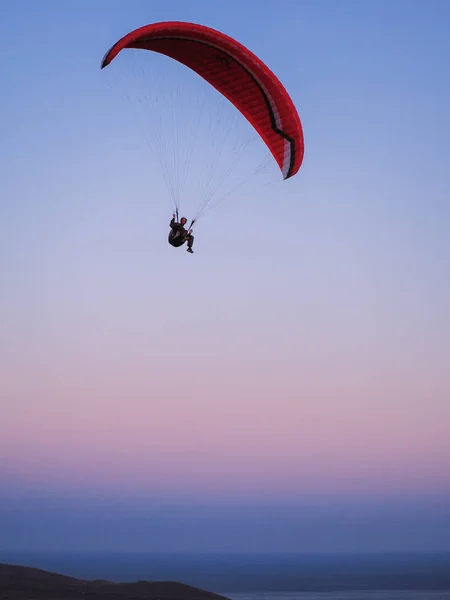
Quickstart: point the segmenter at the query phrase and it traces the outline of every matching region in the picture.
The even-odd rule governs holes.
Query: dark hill
[[[84,599],[100,600],[129,599],[168,600],[225,600],[222,596],[177,582],[158,582],[140,581],[132,583],[117,583],[99,580],[91,581],[78,579],[34,568],[4,564],[0,564],[0,600],[61,600]]]

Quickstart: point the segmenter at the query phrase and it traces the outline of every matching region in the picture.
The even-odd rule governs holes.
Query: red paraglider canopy
[[[296,174],[302,164],[304,152],[304,143],[301,122],[296,109],[288,93],[275,75],[260,59],[244,46],[229,36],[210,28],[200,25],[182,22],[163,22],[144,26],[129,33],[112,46],[102,60],[101,68],[107,67],[122,49],[130,48],[154,51],[174,59],[190,68],[202,77],[230,101],[245,117],[260,135],[272,153],[286,179]]]

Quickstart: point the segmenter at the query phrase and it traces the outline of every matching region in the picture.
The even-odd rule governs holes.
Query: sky
[[[184,551],[239,550],[335,552],[360,551],[450,550],[450,170],[450,70],[450,5],[444,0],[359,0],[194,1],[16,0],[4,4],[0,26],[0,130],[0,550],[149,550]],[[287,181],[253,179],[196,225],[193,256],[167,245],[170,198],[152,151],[134,118],[140,111],[123,98],[136,91],[137,80],[129,76],[118,94],[113,66],[100,70],[102,55],[122,35],[143,24],[166,20],[191,21],[211,26],[238,39],[264,60],[284,84],[299,111],[305,135],[305,158],[298,175]],[[158,84],[167,73],[182,90],[185,74],[167,60],[151,71]],[[199,160],[188,168],[193,182],[203,174]],[[195,88],[181,94],[184,102],[195,97]],[[208,152],[201,134],[199,149]],[[153,125],[159,112],[150,110]],[[248,134],[240,121],[237,132]],[[251,148],[241,164],[253,157]]]

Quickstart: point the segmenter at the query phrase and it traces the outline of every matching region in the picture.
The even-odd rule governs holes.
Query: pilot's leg
[[[187,247],[188,245],[187,251],[193,254],[192,245],[193,247],[194,237],[192,234],[188,234],[186,240],[187,238]]]

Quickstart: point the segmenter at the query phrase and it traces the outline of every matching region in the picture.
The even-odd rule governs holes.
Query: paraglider
[[[186,217],[182,217],[179,222],[176,221],[177,215],[174,213],[170,222],[170,226],[171,230],[169,234],[168,240],[171,245],[175,247],[180,247],[187,241],[187,252],[193,253],[192,247],[194,241],[194,237],[192,234],[192,229],[186,230],[185,227],[187,221]]]
[[[109,65],[125,50],[144,50],[168,57],[191,70],[233,106],[262,141],[281,173],[284,181],[292,177],[300,170],[304,154],[304,142],[301,121],[293,101],[277,77],[264,62],[238,41],[214,29],[202,25],[175,21],[149,24],[132,31],[120,39],[106,52],[101,63],[102,70]],[[186,178],[190,157],[186,158],[186,163],[180,163],[180,138],[178,124],[174,134],[174,157],[168,155],[166,136],[157,133],[156,128],[148,134],[152,143],[160,144],[158,155],[176,214],[178,214],[182,185]],[[209,205],[213,196],[221,190],[222,178],[218,184],[212,183],[208,172],[204,179],[210,187],[204,194],[201,207],[193,220],[193,224]],[[229,159],[235,161],[230,169],[223,169],[224,177],[235,170],[235,164],[248,154],[247,146],[243,146],[242,154],[238,156],[235,149],[228,153]],[[150,112],[155,114],[164,108],[164,102],[158,97]],[[224,152],[211,156],[221,168]],[[173,113],[181,112],[176,104]],[[206,141],[211,137],[214,143],[214,136],[203,136]],[[183,114],[183,119],[189,119],[187,112]],[[162,125],[166,124],[167,119],[161,118]],[[188,250],[193,251],[188,239]],[[171,224],[171,234],[175,231]]]

